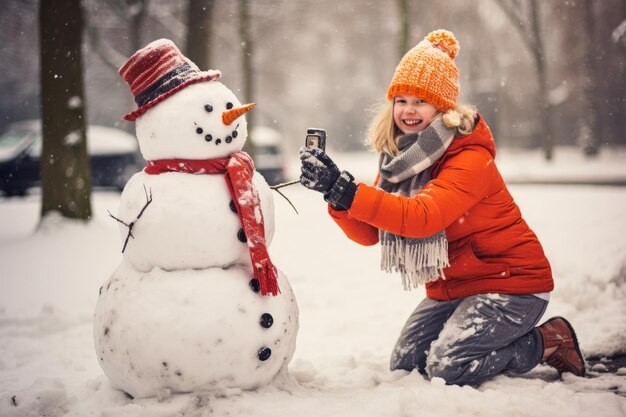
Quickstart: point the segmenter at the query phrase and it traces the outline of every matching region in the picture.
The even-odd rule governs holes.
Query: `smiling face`
[[[408,95],[398,95],[393,98],[394,102],[393,107],[393,116],[396,126],[405,134],[417,133],[428,127],[439,111],[432,105],[416,97]]]
[[[211,159],[224,157],[241,150],[247,137],[247,123],[243,114],[236,118],[223,116],[225,112],[241,107],[241,103],[229,89],[217,81],[210,81],[189,85],[161,102],[149,110],[136,120],[136,132],[142,154],[146,160],[172,159]]]

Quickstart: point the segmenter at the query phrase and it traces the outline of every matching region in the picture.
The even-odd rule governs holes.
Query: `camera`
[[[320,148],[321,150],[325,150],[326,140],[326,132],[324,129],[308,128],[306,137],[305,142],[305,147],[312,148]]]

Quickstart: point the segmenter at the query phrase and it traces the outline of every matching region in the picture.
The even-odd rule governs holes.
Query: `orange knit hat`
[[[452,32],[441,29],[430,33],[417,45],[404,55],[397,67],[388,90],[387,97],[390,101],[395,95],[409,95],[417,97],[433,105],[441,111],[446,111],[455,107],[459,88],[458,79],[459,73],[454,60],[459,51],[460,47]]]

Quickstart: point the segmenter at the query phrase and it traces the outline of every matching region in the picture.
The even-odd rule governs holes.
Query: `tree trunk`
[[[542,111],[540,119],[541,123],[541,128],[542,144],[544,152],[544,156],[548,161],[552,159],[553,155],[554,140],[552,126],[552,107],[548,98],[549,92],[549,87],[547,77],[547,71],[543,41],[540,29],[539,13],[537,0],[530,0],[531,12],[531,28],[535,44],[532,52],[536,63],[539,87],[540,101]]]
[[[249,4],[248,0],[239,0],[239,9],[240,35],[242,47],[242,56],[243,90],[243,101],[249,104],[254,96],[253,62],[252,64],[253,47],[250,34]],[[246,114],[248,134],[248,138],[244,150],[254,157],[254,140],[252,131],[254,126],[254,109]]]
[[[519,33],[523,43],[527,46],[534,59],[536,68],[538,87],[538,96],[541,113],[539,116],[540,126],[540,139],[546,160],[551,160],[553,155],[554,139],[552,124],[552,107],[549,100],[549,89],[545,56],[545,52],[540,28],[539,7],[537,0],[530,0],[528,4],[530,11],[530,17],[525,17],[523,12],[524,8],[520,1],[516,1],[496,0],[496,2],[510,19]]]
[[[594,36],[594,21],[593,4],[591,0],[582,0],[582,12],[585,23],[584,29],[586,33],[581,37],[580,52],[579,50],[580,67],[582,74],[582,101],[579,110],[579,115],[578,119],[579,123],[578,142],[582,148],[583,152],[586,156],[594,156],[598,154],[599,150],[601,133],[598,121],[596,93],[598,95],[595,79],[595,55],[593,42]]]
[[[399,56],[398,61],[402,58],[409,49],[410,32],[409,19],[409,13],[407,0],[397,0],[399,17],[400,29],[400,33],[398,47]]]
[[[132,54],[140,49],[144,46],[143,44],[141,35],[144,21],[147,14],[148,4],[148,0],[135,0],[130,3],[131,23],[130,33],[131,53]],[[40,0],[43,1],[47,0]]]
[[[64,217],[87,220],[91,217],[91,176],[87,151],[81,44],[82,40],[83,19],[80,0],[40,1],[39,23],[40,27],[41,71],[41,103],[43,147],[41,157],[42,219],[50,212],[57,211]]]
[[[190,59],[202,70],[207,70],[210,68],[211,42],[212,35],[211,30],[212,29],[211,18],[214,4],[214,0],[189,0],[188,13],[188,28],[186,44],[186,56]]]

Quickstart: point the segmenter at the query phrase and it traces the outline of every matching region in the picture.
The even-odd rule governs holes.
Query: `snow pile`
[[[66,415],[68,402],[65,385],[61,380],[57,379],[42,378],[35,381],[30,388],[11,393],[9,400],[9,395],[3,396],[0,408],[4,417],[33,416],[45,416],[54,417]]]
[[[503,149],[498,151],[496,161],[504,178],[510,183],[536,182],[540,183],[547,182],[612,184],[613,183],[626,184],[626,150],[622,147],[605,147],[600,149],[601,155],[589,158],[584,155],[580,148],[564,146],[555,149],[553,161],[546,161],[540,150]]]

